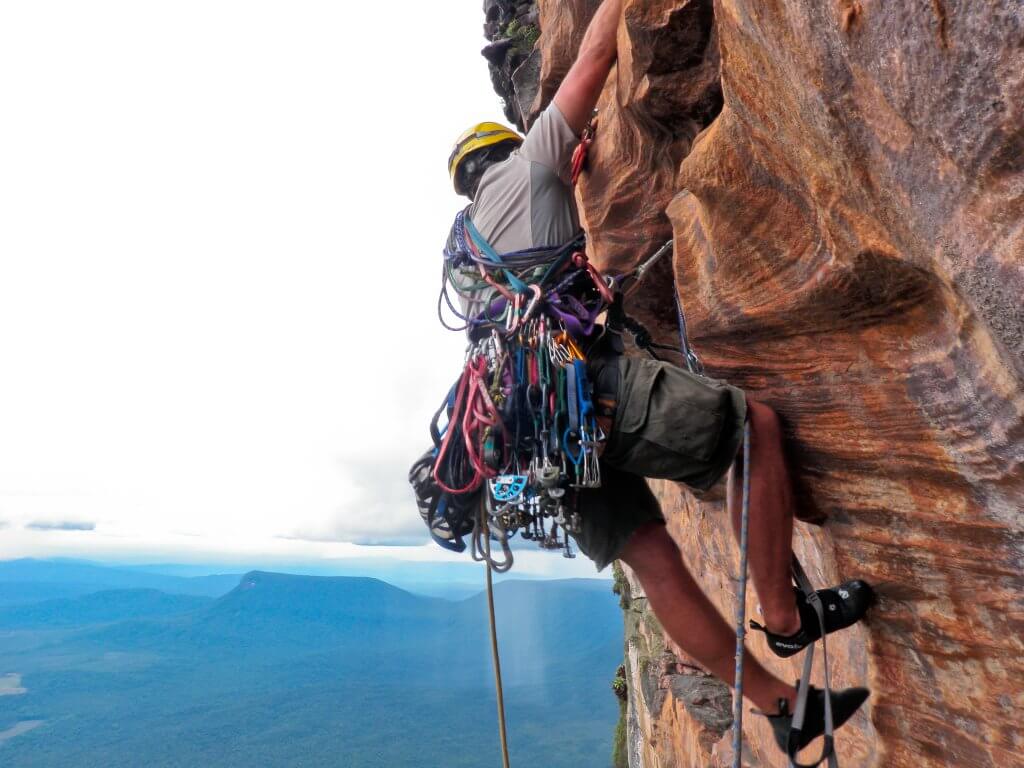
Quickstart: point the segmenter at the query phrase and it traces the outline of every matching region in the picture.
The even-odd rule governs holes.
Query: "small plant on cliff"
[[[540,32],[537,26],[529,24],[522,24],[516,19],[511,19],[502,32],[502,36],[507,38],[513,40],[513,48],[518,52],[524,55],[529,55],[532,51],[540,35]]]
[[[619,604],[622,609],[626,609],[630,607],[630,598],[629,585],[625,573],[618,562],[613,562],[613,583],[612,592],[620,597]]]
[[[621,701],[626,701],[628,693],[628,685],[625,676],[625,670],[624,665],[620,665],[618,668],[611,684],[612,689],[616,696]]]

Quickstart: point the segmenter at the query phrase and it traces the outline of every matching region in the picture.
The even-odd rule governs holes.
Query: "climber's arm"
[[[554,96],[554,101],[575,133],[580,134],[589,122],[601,91],[617,55],[617,30],[622,10],[622,0],[604,0],[588,26],[575,61]]]

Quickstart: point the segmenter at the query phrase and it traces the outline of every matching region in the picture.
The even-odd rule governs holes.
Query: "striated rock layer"
[[[873,692],[869,705],[838,735],[843,766],[1023,766],[1024,594],[1024,310],[1024,10],[1016,0],[899,2],[865,0],[627,0],[619,35],[620,58],[600,102],[599,135],[578,195],[593,257],[608,270],[628,270],[672,236],[676,255],[653,271],[634,307],[663,343],[676,340],[672,266],[694,345],[711,374],[730,380],[780,411],[786,426],[803,518],[826,520],[822,527],[798,525],[796,549],[813,579],[823,584],[858,575],[877,585],[881,600],[868,621],[830,642],[837,686],[868,683]],[[729,693],[666,641],[635,586],[627,617],[628,749],[631,768],[732,765]],[[718,493],[700,501],[673,484],[657,483],[657,491],[686,557],[724,613],[734,613],[737,554]],[[537,81],[527,120],[550,98],[597,3],[590,0],[540,0]],[[784,766],[763,718],[746,716],[744,765]],[[769,664],[786,678],[797,678],[799,661]],[[752,653],[768,658],[760,638],[751,639]],[[752,590],[747,613],[757,612]]]

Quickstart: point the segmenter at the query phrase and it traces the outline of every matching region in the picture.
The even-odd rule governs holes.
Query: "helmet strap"
[[[467,156],[460,165],[458,170],[459,186],[467,197],[474,200],[481,180],[487,169],[493,165],[506,160],[519,144],[513,142],[504,142],[478,150]]]

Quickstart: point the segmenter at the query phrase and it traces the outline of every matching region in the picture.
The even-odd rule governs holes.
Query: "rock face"
[[[539,14],[534,0],[484,0],[483,7],[485,19],[484,35],[490,42],[481,52],[488,63],[493,86],[503,100],[505,116],[521,130],[526,130],[526,120],[536,96],[540,73],[541,54],[535,47],[539,34]]]
[[[675,255],[650,274],[634,309],[665,344],[676,341],[673,284],[685,305],[692,343],[712,375],[728,379],[777,409],[785,421],[803,518],[825,520],[822,527],[798,525],[795,548],[814,581],[824,584],[859,575],[876,585],[881,599],[867,622],[830,642],[837,686],[867,683],[873,698],[836,739],[843,766],[992,768],[1023,765],[1024,525],[1024,6],[1014,0],[889,2],[867,0],[626,0],[619,36],[620,60],[601,96],[598,137],[578,196],[594,260],[609,270],[629,270],[671,236]],[[627,615],[628,749],[631,768],[732,765],[728,692],[671,646],[636,592]],[[654,485],[685,556],[725,615],[734,615],[737,554],[718,493],[701,500],[670,483]],[[522,85],[536,89],[526,120],[552,97],[597,3],[590,0],[540,0],[537,82]],[[784,766],[763,718],[745,717],[744,766]],[[781,662],[767,660],[785,679],[798,677],[798,662]],[[762,641],[753,638],[751,652],[768,659]],[[756,597],[751,589],[747,615],[756,615]]]
[[[615,757],[625,756],[614,767],[635,766],[669,766],[689,764],[681,761],[683,756],[703,756],[709,754],[728,732],[732,723],[732,701],[730,689],[673,649],[650,608],[641,586],[627,573],[619,571],[618,575],[625,618],[627,693],[625,744],[616,752]]]

